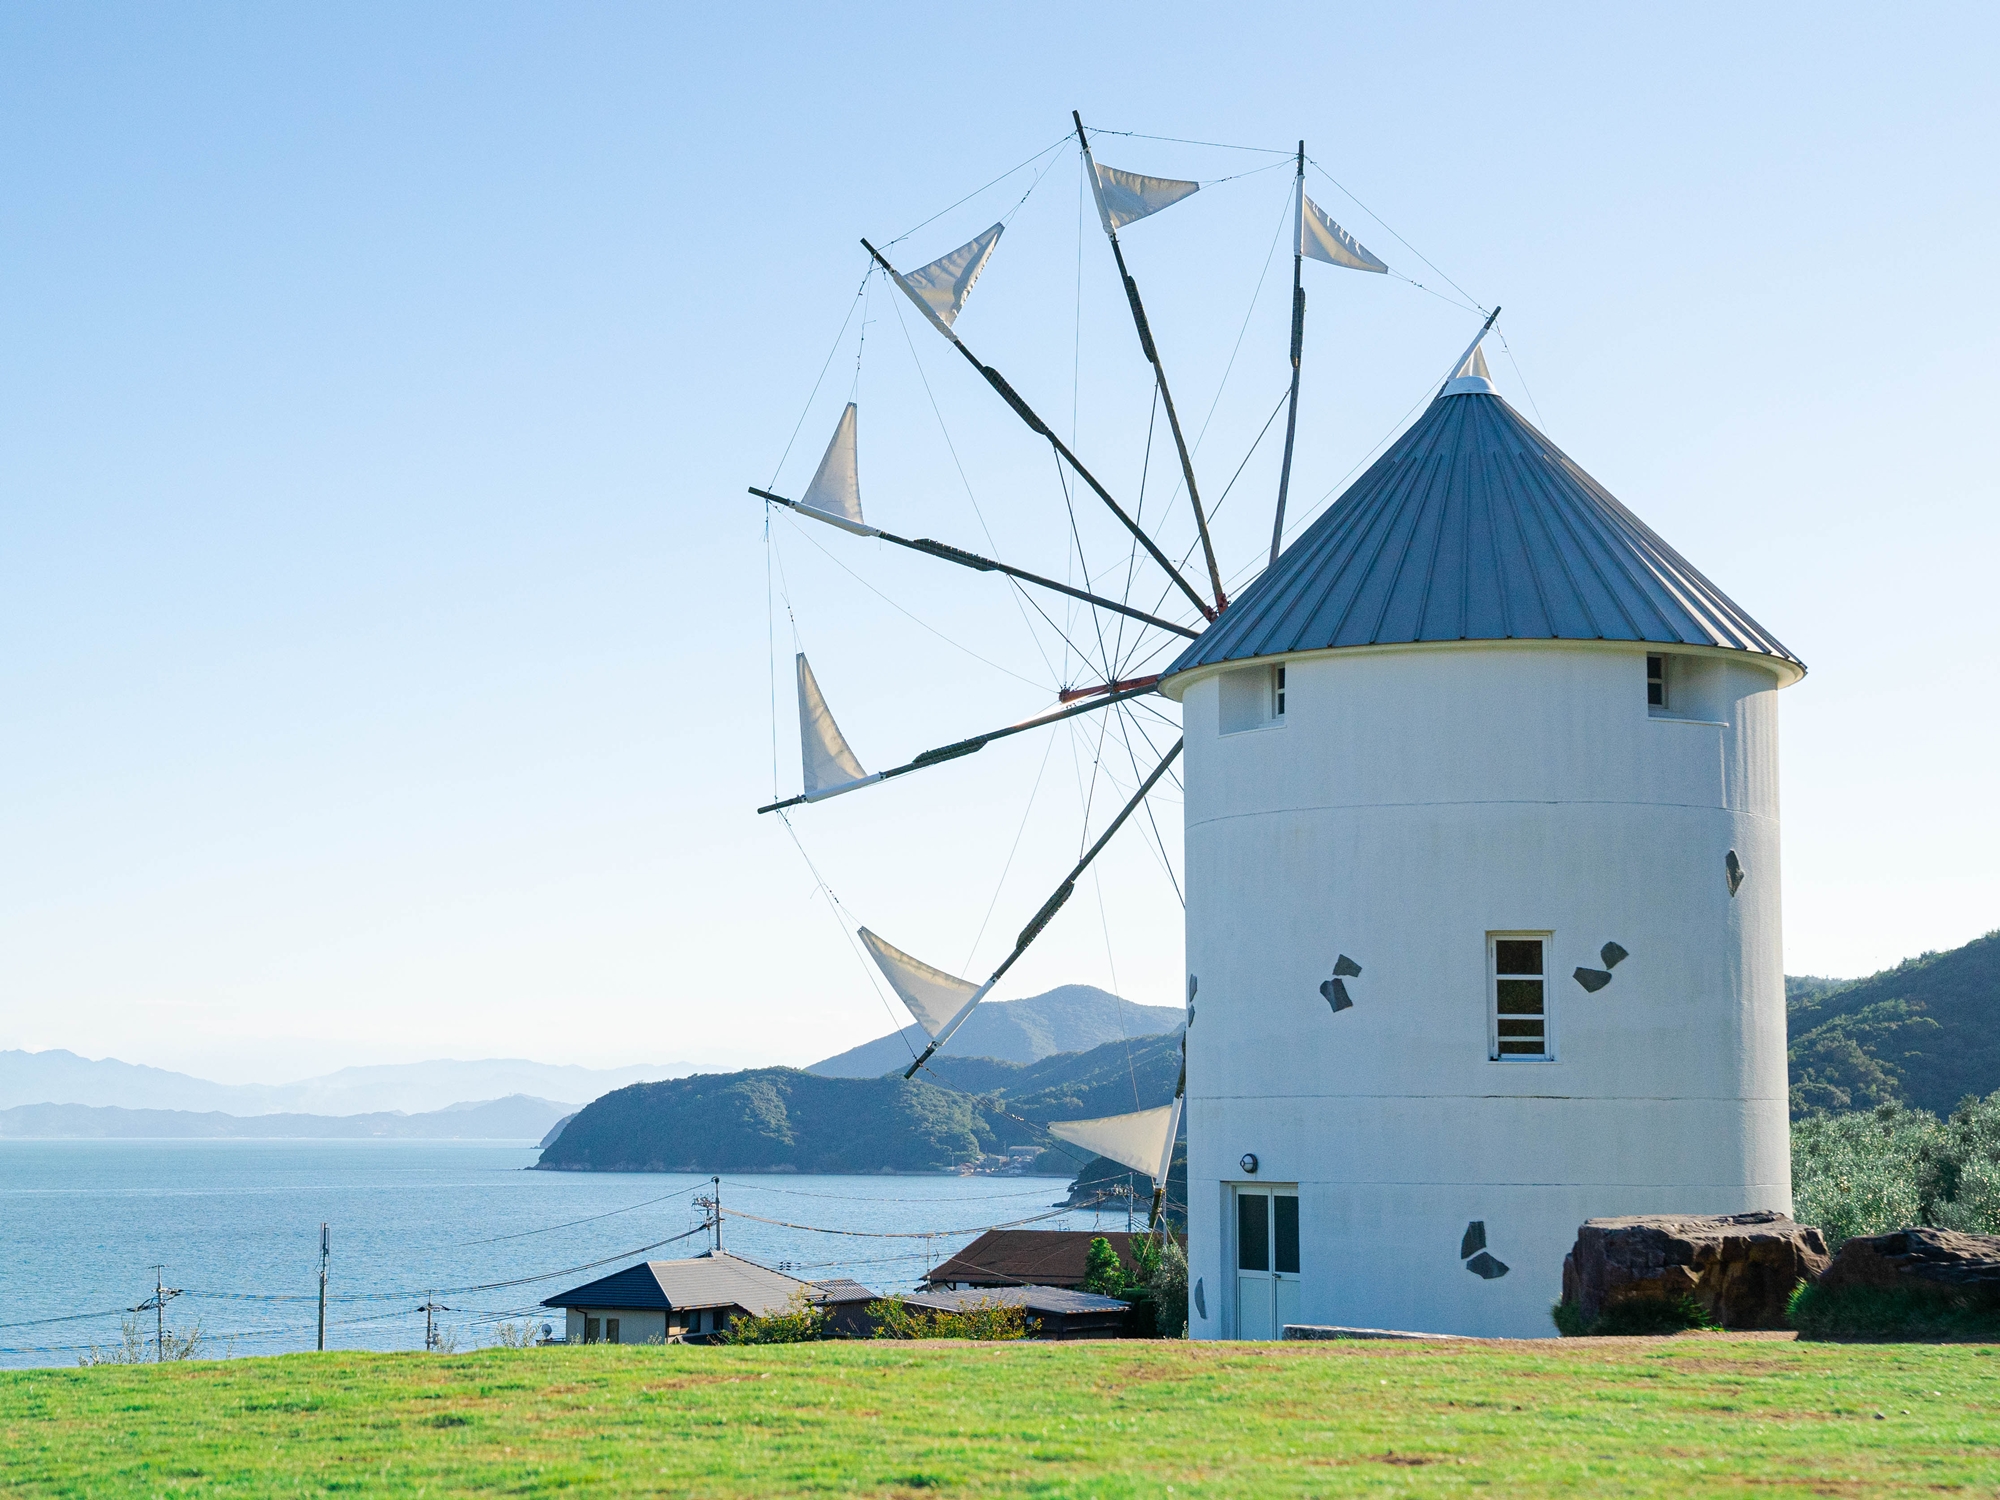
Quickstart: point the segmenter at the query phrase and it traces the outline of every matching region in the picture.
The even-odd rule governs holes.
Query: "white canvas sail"
[[[1377,273],[1387,273],[1388,267],[1327,215],[1303,193],[1301,183],[1299,227],[1299,254],[1337,266]]]
[[[978,237],[925,267],[898,277],[904,289],[930,317],[948,330],[961,310],[1003,232],[1004,225],[996,223]]]
[[[1105,166],[1092,160],[1092,180],[1098,210],[1108,233],[1167,208],[1198,191],[1199,182],[1147,176]]]
[[[1173,1104],[1129,1114],[1076,1121],[1049,1123],[1049,1133],[1153,1177],[1157,1188],[1164,1183],[1178,1126],[1180,1103],[1178,1098]]]
[[[938,1039],[986,993],[984,988],[935,968],[899,950],[864,927],[858,934],[888,981],[927,1035]]]
[[[851,401],[846,407],[812,481],[799,505],[817,518],[865,535],[873,535],[875,530],[864,525],[858,482],[857,449],[857,405]]]
[[[821,692],[804,653],[796,656],[798,705],[802,753],[804,790],[808,801],[854,788],[879,779],[866,773],[845,740]]]

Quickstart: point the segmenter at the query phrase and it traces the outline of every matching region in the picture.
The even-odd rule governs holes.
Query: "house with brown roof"
[[[1081,1289],[1091,1240],[1101,1237],[1108,1241],[1129,1273],[1137,1271],[1135,1244],[1146,1237],[1143,1233],[1015,1229],[987,1231],[922,1278],[930,1291],[1019,1286],[1033,1286]]]

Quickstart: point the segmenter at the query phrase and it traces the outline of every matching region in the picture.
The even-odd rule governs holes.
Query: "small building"
[[[1080,1289],[1084,1281],[1089,1244],[1097,1237],[1107,1240],[1128,1271],[1136,1271],[1135,1243],[1147,1237],[1143,1233],[1039,1230],[989,1230],[922,1278],[926,1288],[934,1291],[1019,1286]]]
[[[742,1316],[765,1316],[785,1309],[802,1288],[811,1304],[827,1309],[830,1329],[853,1336],[865,1336],[870,1327],[864,1311],[876,1295],[859,1283],[843,1279],[820,1283],[806,1282],[721,1251],[711,1251],[693,1259],[639,1263],[545,1300],[543,1306],[565,1310],[568,1343],[708,1342]]]
[[[982,1306],[1021,1307],[1026,1313],[1031,1338],[1053,1340],[1118,1338],[1126,1336],[1130,1305],[1122,1300],[1069,1288],[1040,1285],[983,1287],[954,1291],[917,1292],[902,1299],[908,1307],[925,1311],[958,1313]]]

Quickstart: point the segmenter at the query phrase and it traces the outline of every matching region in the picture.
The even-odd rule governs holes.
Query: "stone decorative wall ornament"
[[[1348,977],[1359,977],[1363,972],[1361,966],[1342,952],[1337,957],[1332,970],[1333,977],[1319,984],[1319,992],[1327,1001],[1332,1011],[1336,1013],[1352,1007],[1354,1003],[1345,986],[1344,979]]]
[[[1726,880],[1730,896],[1735,897],[1747,876],[1747,872],[1734,849],[1730,849],[1726,855],[1725,862]]]
[[[1461,1240],[1459,1256],[1466,1264],[1466,1269],[1485,1280],[1492,1280],[1507,1275],[1510,1268],[1488,1252],[1485,1221],[1469,1221]]]
[[[1611,983],[1613,976],[1610,971],[1630,955],[1623,946],[1614,941],[1604,943],[1600,951],[1600,958],[1604,965],[1603,969],[1580,967],[1575,969],[1573,977],[1586,992],[1595,993],[1603,989]]]

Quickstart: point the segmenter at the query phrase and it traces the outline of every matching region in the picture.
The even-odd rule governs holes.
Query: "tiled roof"
[[[1099,1236],[1095,1231],[994,1230],[985,1233],[923,1278],[932,1286],[960,1283],[979,1286],[1035,1285],[1079,1287],[1084,1278],[1089,1242]],[[1136,1266],[1130,1241],[1144,1237],[1117,1230],[1102,1234],[1128,1268]]]
[[[805,1282],[723,1252],[713,1252],[688,1260],[647,1262],[627,1268],[545,1300],[542,1306],[571,1308],[693,1309],[735,1306],[759,1317],[782,1309]]]
[[[1031,1312],[1060,1316],[1093,1313],[1122,1313],[1131,1305],[1119,1299],[1069,1288],[1030,1285],[1026,1286],[982,1287],[958,1291],[928,1291],[911,1294],[904,1299],[908,1305],[934,1311],[958,1312],[983,1305],[1020,1306]]]

